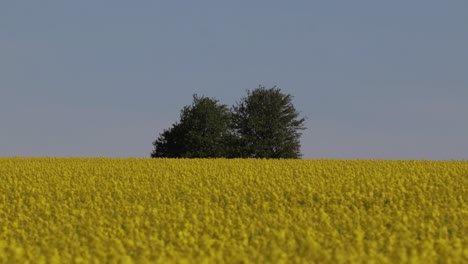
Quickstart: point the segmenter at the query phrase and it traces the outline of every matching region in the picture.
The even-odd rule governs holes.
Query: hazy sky
[[[0,2],[0,156],[71,156],[148,157],[158,134],[178,120],[180,108],[191,103],[193,93],[216,98],[230,106],[250,89],[263,85],[270,87],[275,85],[294,96],[293,104],[307,119],[302,139],[304,158],[444,159],[468,159],[468,1],[464,0],[320,1],[303,0],[209,1],[102,1],[17,0]]]

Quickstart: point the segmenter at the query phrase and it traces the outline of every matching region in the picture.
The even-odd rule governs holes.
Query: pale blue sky
[[[275,85],[294,96],[294,105],[308,120],[302,138],[304,158],[446,159],[468,159],[468,0],[318,1],[214,1],[101,1],[97,0],[63,1],[56,0],[26,1],[0,1],[0,156],[73,156],[148,157],[153,147],[151,143],[162,130],[178,120],[180,108],[191,103],[193,93],[217,98],[230,106],[249,90],[261,84],[269,87]]]

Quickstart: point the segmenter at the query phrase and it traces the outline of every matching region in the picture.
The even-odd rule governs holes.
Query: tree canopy
[[[219,157],[232,158],[300,158],[300,130],[304,129],[304,118],[299,118],[299,112],[293,107],[291,95],[282,93],[278,87],[267,88],[262,85],[252,91],[247,90],[247,95],[229,109],[226,105],[220,104],[218,100],[202,96],[193,95],[193,101],[191,105],[186,106],[181,110],[180,121],[175,123],[169,128],[164,130],[153,143],[154,147],[151,157],[183,158],[215,158]]]
[[[247,90],[247,96],[243,97],[232,109],[233,115],[233,126],[235,131],[239,138],[239,142],[242,149],[241,157],[270,158],[298,158],[301,156],[300,149],[300,135],[299,131],[306,128],[303,126],[304,118],[299,118],[299,114],[294,107],[292,103],[292,95],[283,94],[280,89],[275,87],[267,89],[266,87],[260,86],[252,91]]]
[[[177,157],[192,158],[204,158],[225,157],[229,156],[228,149],[225,143],[231,141],[230,127],[231,113],[226,105],[219,104],[217,100],[202,96],[193,95],[193,101],[191,105],[185,107],[181,110],[180,119],[178,123],[173,124],[171,128],[165,130],[153,144],[156,147],[151,155],[153,157],[164,157],[173,158]]]

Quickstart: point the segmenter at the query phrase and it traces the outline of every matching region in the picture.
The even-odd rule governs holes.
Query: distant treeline
[[[304,118],[300,118],[292,102],[292,96],[281,92],[276,86],[269,88],[260,85],[252,91],[246,90],[247,94],[231,107],[219,103],[218,99],[194,95],[192,104],[184,107],[181,111],[180,120],[167,129],[160,133],[158,139],[153,142],[154,149],[150,157],[186,158],[300,158],[300,130],[304,130]]]

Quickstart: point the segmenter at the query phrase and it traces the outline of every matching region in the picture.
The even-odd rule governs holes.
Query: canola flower
[[[317,160],[184,159],[121,159],[99,158],[0,158],[0,263],[468,263],[468,161]]]

